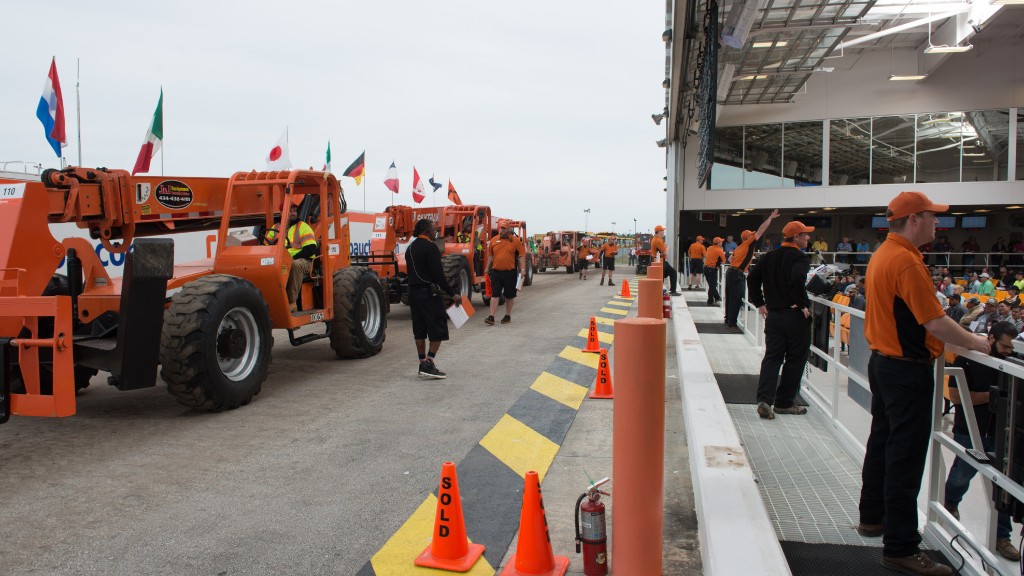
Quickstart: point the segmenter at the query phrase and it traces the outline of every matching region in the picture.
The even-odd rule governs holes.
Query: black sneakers
[[[500,323],[503,324],[507,324],[511,322],[511,316],[506,314],[501,320]]]
[[[436,379],[444,379],[448,376],[436,367],[432,361],[424,361],[419,364],[418,376],[421,378]]]
[[[614,286],[615,284],[610,280],[609,279],[608,286]]]
[[[485,318],[484,323],[488,325],[494,325],[495,321],[493,315],[490,315]]]

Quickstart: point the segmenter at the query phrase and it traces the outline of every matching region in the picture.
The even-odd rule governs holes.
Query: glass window
[[[744,160],[745,164],[744,187],[748,189],[765,188],[777,188],[782,186],[781,170],[783,129],[782,124],[746,126],[744,132]]]
[[[787,123],[784,126],[783,145],[783,183],[784,187],[817,186],[822,185],[823,141],[823,124],[820,120],[809,122]]]
[[[906,183],[914,181],[915,124],[916,115],[876,117],[872,120],[871,180],[873,184]]]
[[[1006,181],[1008,172],[1008,156],[1009,114],[1008,110],[985,110],[966,113],[963,128],[963,149],[962,182],[978,181]]]
[[[1019,110],[1017,114],[1016,141],[1016,180],[1024,180],[1024,111]]]
[[[866,184],[870,182],[870,174],[871,152],[870,144],[871,132],[871,118],[846,118],[833,120],[830,124],[830,177],[829,184],[834,186],[841,185]]]
[[[711,186],[712,190],[725,189],[743,189],[743,126],[719,128],[715,130],[714,163],[712,167]]]
[[[917,122],[917,152],[916,183],[942,182],[960,182],[961,165],[962,131],[966,116],[960,112],[944,113],[919,114]]]

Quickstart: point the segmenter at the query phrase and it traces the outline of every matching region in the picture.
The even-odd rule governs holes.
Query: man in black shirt
[[[810,304],[805,287],[810,260],[804,251],[815,228],[794,220],[783,228],[784,241],[780,247],[763,255],[747,277],[749,298],[765,319],[765,353],[761,366],[757,392],[757,414],[764,419],[774,419],[776,413],[801,415],[806,413],[806,407],[795,405],[795,398],[799,390],[804,367],[808,357],[811,340],[810,329],[811,325]]]
[[[433,221],[425,218],[417,221],[413,233],[415,237],[405,253],[408,278],[409,301],[411,310],[413,330],[419,361],[418,375],[423,378],[444,379],[447,375],[435,366],[434,361],[441,342],[449,339],[447,316],[442,294],[447,293],[452,299],[455,306],[461,306],[461,295],[454,292],[444,275],[439,249],[434,242],[436,228]],[[429,352],[425,340],[429,337]]]
[[[956,359],[953,366],[964,369],[974,415],[977,422],[984,450],[993,452],[995,445],[995,421],[989,409],[989,389],[997,383],[998,371],[983,364],[969,360],[961,356]],[[976,469],[957,457],[950,470],[945,486],[945,508],[959,521],[958,506],[968,489],[971,479],[978,473]],[[1013,353],[1012,341],[1017,335],[1016,327],[1011,322],[998,322],[992,326],[988,338],[991,345],[990,355],[999,358],[1003,358]],[[972,447],[965,414],[965,402],[951,378],[949,389],[950,400],[956,407],[952,431],[955,440],[967,449]],[[1010,514],[998,511],[996,552],[1008,560],[1020,561],[1020,553],[1010,540],[1011,530]]]

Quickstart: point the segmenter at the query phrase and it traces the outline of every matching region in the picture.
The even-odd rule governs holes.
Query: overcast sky
[[[471,1],[191,1],[166,2],[9,0],[5,3],[4,80],[0,94],[0,161],[23,160],[58,166],[35,112],[52,55],[56,57],[65,103],[69,144],[64,154],[73,165],[78,161],[75,102],[76,60],[81,59],[82,165],[132,169],[163,86],[164,94],[164,174],[178,176],[230,176],[234,171],[265,168],[265,157],[287,126],[293,167],[321,167],[330,138],[335,173],[340,173],[365,149],[367,162],[366,209],[376,212],[391,202],[410,204],[413,165],[423,178],[451,179],[465,203],[489,204],[498,216],[526,219],[531,233],[584,227],[584,208],[590,208],[589,230],[632,231],[635,217],[641,231],[665,222],[665,152],[654,144],[665,134],[649,117],[663,108],[665,1],[525,1],[510,3]],[[349,178],[341,178],[351,208],[363,209],[363,190]],[[382,183],[392,159],[400,171],[401,193],[393,196]],[[447,203],[443,188],[437,195],[438,204]],[[151,173],[161,173],[157,157]]]

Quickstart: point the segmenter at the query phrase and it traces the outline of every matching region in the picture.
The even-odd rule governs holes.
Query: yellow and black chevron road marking
[[[535,470],[543,481],[579,408],[595,380],[598,354],[582,353],[587,334],[585,328],[573,336],[571,341],[536,379],[530,387],[457,466],[460,492],[467,533],[472,541],[487,546],[484,555],[467,574],[471,576],[493,576],[518,529],[522,490],[526,471]],[[412,561],[430,544],[437,502],[437,494],[431,493],[408,519],[359,572],[356,576],[392,576],[439,575],[448,572],[415,566]],[[596,316],[600,343],[609,349],[614,341],[613,326],[615,320],[625,318],[634,301],[616,296]]]

